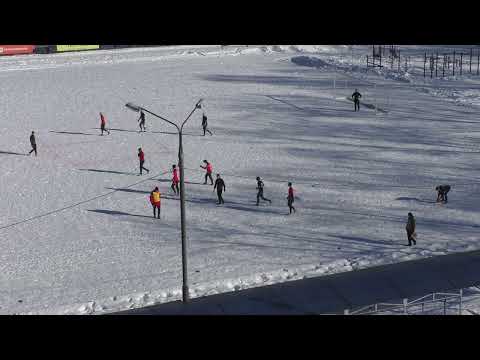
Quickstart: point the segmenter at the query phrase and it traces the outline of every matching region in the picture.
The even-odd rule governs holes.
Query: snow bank
[[[395,251],[387,255],[381,254],[369,254],[365,256],[348,259],[338,259],[329,263],[308,264],[290,268],[284,268],[274,271],[258,273],[243,277],[223,279],[219,281],[203,283],[190,287],[190,297],[195,298],[228,292],[237,291],[307,278],[363,269],[371,267],[424,258],[428,257],[445,255],[452,252],[452,249],[448,249],[437,244],[428,245],[418,252],[415,247],[402,251]],[[26,312],[22,314],[29,315],[62,314],[67,315],[97,315],[122,311],[181,300],[182,295],[180,286],[175,288],[158,290],[149,292],[142,292],[125,295],[117,295],[104,299],[75,304],[66,306]],[[455,251],[470,251],[476,248],[470,245],[462,245]]]
[[[281,53],[300,53],[323,54],[335,54],[347,51],[349,46],[337,45],[267,45],[265,46],[249,46],[248,48],[238,51],[243,54],[258,54]]]
[[[291,62],[297,65],[310,67],[321,68],[331,65],[317,57],[307,56],[296,56],[291,58]]]

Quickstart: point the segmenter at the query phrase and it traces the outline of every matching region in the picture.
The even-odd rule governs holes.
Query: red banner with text
[[[30,54],[34,52],[35,46],[33,45],[0,45],[0,55],[5,55],[26,54]]]

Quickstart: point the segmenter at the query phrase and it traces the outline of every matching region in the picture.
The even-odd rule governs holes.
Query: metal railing
[[[458,292],[434,292],[412,300],[405,298],[400,302],[381,302],[365,306],[355,309],[345,309],[342,315],[381,315],[394,314],[411,315],[433,313],[437,313],[442,312],[445,316],[450,309],[451,313],[461,315],[465,312],[477,315],[475,311],[464,308],[466,298],[470,300],[480,299],[480,293],[465,295],[464,289],[459,289]],[[475,288],[480,289],[477,285]]]

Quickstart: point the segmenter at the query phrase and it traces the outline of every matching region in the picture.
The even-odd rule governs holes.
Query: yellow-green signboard
[[[57,45],[56,48],[57,52],[73,51],[86,50],[92,50],[99,49],[100,45]]]

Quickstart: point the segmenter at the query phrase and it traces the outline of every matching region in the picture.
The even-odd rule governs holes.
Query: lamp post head
[[[196,107],[197,109],[201,109],[203,107],[201,105],[203,101],[203,99],[201,99],[197,102]]]
[[[138,112],[142,109],[141,107],[133,103],[127,103],[125,106],[129,109],[133,111]]]

